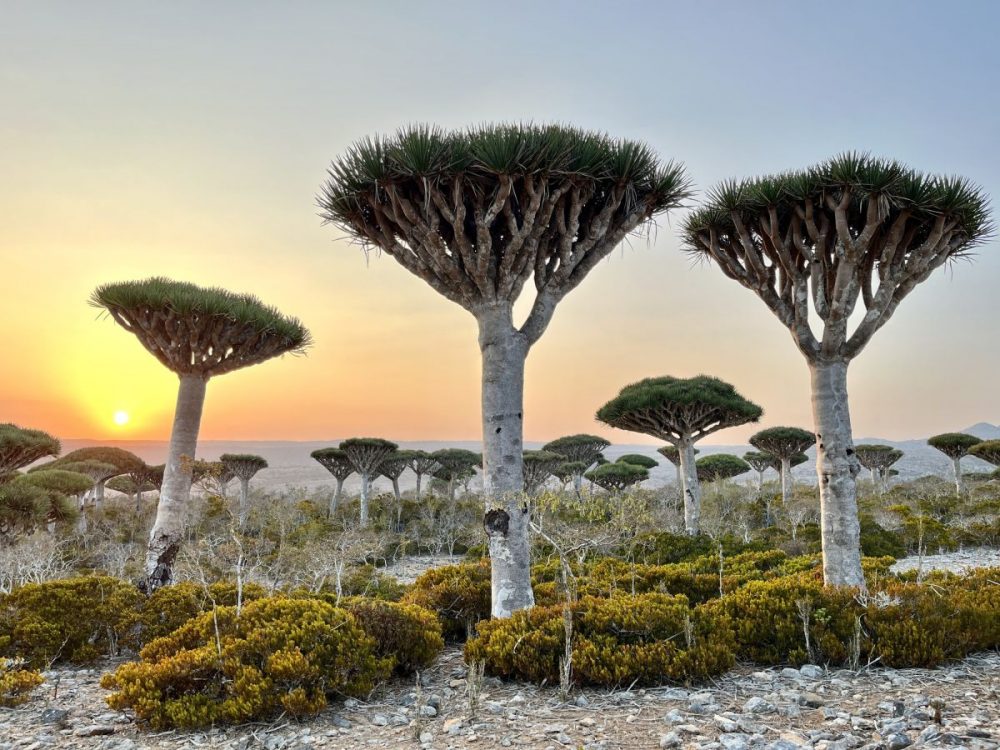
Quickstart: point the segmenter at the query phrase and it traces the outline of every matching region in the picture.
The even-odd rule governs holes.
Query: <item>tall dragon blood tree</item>
[[[502,124],[449,133],[427,126],[405,128],[392,137],[375,137],[358,142],[332,165],[318,201],[324,218],[367,246],[381,249],[443,296],[467,310],[477,320],[482,361],[482,404],[484,488],[488,510],[484,520],[492,562],[492,614],[502,618],[533,604],[528,535],[528,508],[523,496],[523,381],[526,355],[546,329],[559,302],[626,237],[640,230],[654,217],[680,205],[691,194],[682,166],[661,163],[646,145],[566,127]],[[512,307],[531,278],[536,296],[524,323],[515,325]]]
[[[782,426],[764,429],[751,436],[749,440],[750,444],[762,452],[773,456],[779,460],[782,489],[782,502],[787,504],[793,492],[792,467],[792,459],[814,444],[815,438],[813,434],[801,428]],[[768,525],[770,525],[770,515],[768,510]]]
[[[263,457],[252,454],[227,454],[221,455],[219,460],[225,475],[230,475],[238,480],[240,484],[240,490],[238,510],[238,520],[240,527],[245,526],[249,513],[249,483],[257,473],[268,467],[268,462]]]
[[[360,510],[359,524],[361,528],[367,528],[369,524],[369,503],[371,482],[379,476],[381,463],[398,449],[398,445],[390,441],[378,438],[351,438],[341,442],[338,447],[344,453],[356,472],[361,477]]]
[[[861,466],[869,470],[871,474],[871,478],[878,494],[883,494],[888,485],[888,469],[904,456],[903,452],[888,445],[874,444],[861,444],[855,446],[856,457]]]
[[[725,182],[710,194],[704,206],[686,218],[683,231],[689,251],[715,261],[726,275],[756,294],[783,324],[806,359],[811,373],[820,498],[824,579],[827,584],[863,587],[856,482],[859,466],[853,445],[847,383],[848,366],[918,284],[950,260],[965,255],[991,233],[988,200],[980,188],[961,178],[923,175],[896,162],[850,152],[808,169],[757,178]]]
[[[927,442],[930,446],[938,450],[952,460],[956,492],[957,496],[964,494],[965,489],[962,474],[961,459],[969,454],[969,450],[983,440],[967,433],[944,433],[930,437]]]
[[[565,458],[565,464],[572,479],[575,493],[579,496],[581,492],[583,473],[596,463],[603,450],[610,446],[610,442],[602,437],[586,434],[576,434],[560,437],[542,446],[542,450],[559,454]]]
[[[661,376],[640,381],[623,388],[618,395],[597,411],[596,418],[612,427],[650,435],[669,442],[678,449],[681,472],[686,534],[697,535],[700,530],[700,509],[701,493],[695,462],[694,443],[721,429],[758,421],[763,412],[759,406],[741,396],[732,385],[715,378],[700,376],[688,379]]]
[[[415,476],[415,497],[418,502],[421,498],[422,480],[425,475],[432,475],[442,467],[437,460],[428,452],[421,450],[412,450],[408,452],[411,457],[409,467]]]
[[[150,535],[142,587],[149,592],[172,581],[173,564],[183,538],[186,507],[189,503],[193,465],[208,379],[285,354],[301,352],[311,343],[308,331],[298,320],[285,316],[254,297],[160,278],[102,285],[92,295],[90,304],[106,310],[119,325],[131,332],[148,351],[179,377],[179,391],[167,459],[155,520]]]
[[[328,504],[327,515],[331,519],[335,514],[342,496],[343,482],[356,471],[353,463],[349,460],[346,452],[336,447],[329,447],[313,451],[310,455],[334,477],[336,482],[336,488]]]

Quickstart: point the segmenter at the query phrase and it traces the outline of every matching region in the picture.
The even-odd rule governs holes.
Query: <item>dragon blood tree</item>
[[[142,459],[130,452],[119,448],[98,446],[79,449],[66,454],[46,465],[46,468],[68,468],[72,471],[81,471],[81,466],[71,468],[75,465],[87,466],[87,470],[82,471],[94,480],[94,486],[92,490],[93,504],[99,508],[104,499],[106,482],[113,477],[120,476],[141,469],[144,465]],[[104,466],[103,472],[99,470],[98,466]]]
[[[696,460],[696,470],[700,481],[715,482],[730,479],[752,470],[750,464],[735,455],[727,454],[712,454]]]
[[[700,512],[700,489],[695,463],[695,442],[719,430],[757,421],[763,413],[762,408],[742,397],[733,386],[715,378],[700,376],[688,379],[663,376],[643,380],[625,387],[617,396],[599,409],[595,418],[613,427],[650,435],[667,441],[679,450],[686,531],[690,536],[699,534]]]
[[[1000,466],[1000,440],[986,440],[976,444],[969,449],[969,454],[975,457],[983,460],[995,466]]]
[[[340,443],[339,448],[344,453],[356,472],[361,478],[360,507],[360,518],[359,523],[361,528],[366,528],[369,523],[369,502],[371,481],[379,476],[381,463],[398,449],[398,445],[387,440],[376,438],[351,438]]]
[[[672,445],[666,445],[657,449],[656,451],[666,458],[671,464],[675,466],[676,472],[676,482],[679,492],[683,495],[683,481],[681,467],[681,459],[680,452],[676,446]],[[694,449],[695,456],[701,451]]]
[[[435,458],[428,452],[421,450],[413,450],[408,452],[411,456],[409,467],[414,474],[416,482],[415,495],[417,501],[419,501],[421,496],[422,480],[425,475],[432,475],[442,467]]]
[[[903,456],[903,452],[890,446],[878,444],[862,444],[855,447],[856,457],[861,466],[870,470],[872,480],[879,494],[883,493],[887,484],[889,467],[896,463]]]
[[[45,520],[51,531],[55,524],[69,522],[79,515],[79,498],[93,486],[93,481],[87,476],[76,472],[59,469],[48,469],[43,471],[28,473],[18,480],[38,487],[46,493],[49,503]]]
[[[792,458],[802,453],[816,441],[814,435],[806,430],[794,427],[779,426],[765,429],[754,434],[749,440],[750,444],[762,452],[776,457],[780,462],[780,469],[782,488],[782,504],[789,502],[793,490],[792,467]],[[770,525],[769,512],[767,524]]]
[[[613,494],[617,494],[649,477],[648,469],[633,464],[622,462],[609,463],[610,462],[598,466],[584,475],[587,479]]]
[[[9,423],[2,423],[0,427],[0,483],[13,476],[16,471],[42,458],[58,455],[61,449],[60,441],[43,431],[22,428]]]
[[[781,461],[776,457],[767,453],[755,451],[747,451],[742,457],[758,474],[758,488],[762,487],[764,482],[764,473],[769,469],[774,469],[780,473]]]
[[[656,460],[641,454],[625,454],[617,459],[617,463],[625,463],[650,470],[658,466],[659,464]]]
[[[610,442],[602,437],[585,434],[577,434],[558,438],[544,445],[542,450],[559,454],[563,456],[568,467],[578,464],[584,465],[578,471],[571,476],[576,494],[579,496],[581,491],[583,473],[589,468],[596,463],[603,450],[610,446]]]
[[[221,454],[219,461],[223,470],[223,477],[231,476],[239,481],[240,487],[238,520],[241,527],[245,525],[249,511],[249,482],[258,472],[268,467],[267,461],[261,456],[250,454],[227,454]]]
[[[337,447],[330,447],[312,451],[310,456],[334,476],[336,483],[336,489],[328,504],[327,517],[332,518],[335,514],[341,498],[343,483],[355,470],[353,463],[349,460],[346,452]]]
[[[323,217],[366,245],[380,249],[477,319],[482,360],[482,404],[484,489],[489,512],[484,520],[492,561],[492,614],[500,618],[532,605],[527,505],[519,495],[523,489],[523,385],[526,354],[546,329],[559,302],[628,236],[644,228],[654,217],[680,205],[691,194],[682,166],[661,163],[647,146],[561,126],[489,125],[460,132],[444,132],[431,127],[408,128],[393,137],[363,139],[332,165],[319,199]],[[530,278],[535,288],[534,301],[523,325],[514,325],[513,307]]]
[[[683,231],[689,251],[715,261],[727,276],[755,293],[791,333],[810,368],[820,496],[824,578],[827,584],[863,587],[856,482],[859,466],[853,445],[847,386],[848,366],[916,286],[951,259],[964,255],[991,233],[988,200],[982,191],[962,178],[926,176],[895,162],[850,152],[812,168],[753,179],[727,181],[713,191],[704,206],[686,218]]]
[[[930,446],[938,450],[952,460],[956,490],[956,494],[961,495],[965,490],[962,476],[961,459],[968,454],[972,447],[983,441],[979,438],[965,433],[944,433],[930,437],[927,442]]]
[[[410,465],[414,452],[409,450],[397,450],[384,459],[379,468],[380,475],[391,481],[396,508],[395,513],[396,528],[399,529],[402,522],[403,507],[401,493],[399,487],[399,479],[402,474]]]
[[[158,278],[141,281],[106,284],[92,294],[91,304],[106,310],[119,325],[131,332],[148,351],[179,377],[179,389],[167,460],[155,520],[149,540],[143,586],[148,592],[171,582],[173,563],[183,538],[185,512],[190,496],[192,472],[207,383],[209,378],[260,363],[282,354],[303,352],[310,342],[309,333],[298,320],[285,316],[251,296]]]
[[[551,476],[554,476],[559,466],[565,463],[565,459],[561,454],[543,450],[524,451],[523,456],[524,490],[529,494],[535,494]]]
[[[446,448],[434,452],[429,455],[437,462],[439,468],[434,473],[434,477],[448,483],[449,501],[454,504],[455,498],[455,486],[456,482],[473,475],[477,466],[482,466],[483,458],[480,454],[465,449],[453,448]]]

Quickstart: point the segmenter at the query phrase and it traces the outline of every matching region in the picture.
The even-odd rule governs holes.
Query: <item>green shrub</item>
[[[464,640],[476,623],[491,616],[491,571],[488,559],[475,563],[468,563],[431,569],[422,574],[403,598],[403,602],[418,605],[436,613],[442,623],[444,637],[449,640]]]
[[[73,578],[21,586],[0,600],[0,655],[23,658],[30,667],[43,668],[54,662],[88,663],[102,656],[116,654],[126,635],[136,622],[143,596],[133,585],[111,577],[94,576]]]
[[[707,555],[717,555],[720,543],[726,557],[748,551],[764,551],[765,545],[759,542],[746,543],[736,537],[726,536],[717,540],[705,535],[690,536],[685,534],[675,534],[667,532],[638,535],[628,547],[619,550],[620,557],[642,563],[663,565],[688,561]]]
[[[906,556],[906,546],[903,539],[898,533],[882,528],[869,514],[861,514],[860,519],[860,541],[863,556],[880,557],[887,556],[898,559]]]
[[[0,707],[10,708],[23,704],[29,700],[31,692],[44,682],[44,678],[36,671],[24,668],[24,661],[0,658]]]
[[[709,620],[698,607],[692,611],[685,597],[653,593],[632,596],[616,595],[608,598],[584,597],[572,606],[572,679],[579,685],[619,686],[635,684],[654,685],[677,681],[686,682],[699,681],[732,667],[732,636],[724,620]],[[466,644],[465,654],[468,661],[483,660],[488,673],[538,682],[557,682],[565,647],[565,606],[549,606],[516,612],[513,617],[479,622],[476,636]]]
[[[249,601],[238,618],[234,607],[222,607],[198,616],[168,636],[151,641],[141,652],[141,661],[125,664],[102,678],[102,686],[115,692],[107,698],[108,705],[115,710],[132,709],[138,719],[156,729],[201,727],[219,723],[242,723],[252,720],[267,720],[283,714],[295,717],[318,713],[333,694],[364,695],[389,673],[391,662],[376,657],[374,641],[362,631],[351,614],[320,600],[273,597]]]
[[[349,570],[341,581],[342,595],[347,596],[361,596],[381,599],[389,601],[399,601],[407,591],[407,587],[395,578],[382,572],[373,565],[364,565]]]
[[[361,597],[353,597],[342,600],[340,605],[354,616],[360,626],[375,642],[376,654],[380,657],[392,659],[394,671],[401,675],[411,674],[430,665],[441,652],[444,646],[441,623],[432,611],[415,605]]]

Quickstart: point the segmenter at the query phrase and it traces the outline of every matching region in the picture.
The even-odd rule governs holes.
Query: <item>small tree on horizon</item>
[[[649,474],[647,469],[633,464],[621,462],[609,462],[598,466],[584,475],[587,479],[613,494],[618,494],[626,489],[647,479]]]
[[[810,369],[820,494],[824,583],[864,588],[856,482],[859,466],[854,450],[847,386],[848,364],[862,351],[910,292],[951,259],[963,256],[992,234],[988,200],[980,188],[961,178],[926,176],[897,162],[849,152],[811,168],[752,179],[726,181],[710,192],[705,205],[685,218],[683,230],[688,251],[716,262],[725,275],[755,293],[792,334]],[[865,310],[856,315],[859,300]]]
[[[349,460],[346,452],[337,447],[330,447],[312,451],[310,456],[334,476],[336,483],[335,491],[328,504],[327,511],[327,518],[333,518],[341,501],[343,483],[355,470],[353,463]]]
[[[523,498],[523,397],[525,360],[547,328],[560,301],[627,237],[643,228],[653,218],[681,205],[691,194],[682,166],[661,162],[647,145],[562,126],[499,124],[449,132],[427,126],[408,127],[391,137],[372,137],[356,143],[330,167],[319,201],[323,218],[366,246],[380,249],[443,296],[467,310],[477,321],[482,362],[482,399],[484,518],[491,559],[493,617],[505,617],[534,604],[530,574],[529,513]],[[530,278],[536,296],[524,323],[516,327],[512,310]]]
[[[285,354],[303,352],[311,342],[307,329],[298,321],[262,304],[257,298],[216,288],[205,288],[157,277],[143,281],[105,284],[94,291],[90,304],[107,311],[115,322],[137,337],[141,344],[179,378],[178,397],[156,517],[149,540],[142,588],[149,592],[172,582],[174,561],[184,537],[185,516],[190,498],[193,465],[208,379]]]
[[[418,502],[421,498],[421,492],[422,478],[426,475],[432,475],[441,468],[437,460],[428,452],[421,450],[413,450],[409,466],[415,475],[416,483],[415,495]]]
[[[455,483],[474,474],[476,467],[482,466],[483,459],[482,455],[466,449],[452,448],[446,448],[430,453],[431,457],[438,463],[439,468],[434,473],[435,477],[446,482],[448,486],[449,501],[453,505],[455,501]]]
[[[938,450],[952,460],[956,491],[956,495],[962,495],[965,491],[961,467],[961,459],[969,453],[969,449],[983,441],[975,436],[963,433],[944,433],[930,437],[927,442],[930,446]]]
[[[610,442],[602,437],[586,434],[575,434],[558,438],[543,445],[542,450],[557,453],[565,458],[564,466],[573,467],[577,464],[583,465],[578,472],[571,477],[576,495],[580,495],[582,487],[582,479],[584,472],[596,463],[603,450],[610,446]]]
[[[700,481],[715,482],[730,479],[752,470],[750,464],[735,455],[720,453],[706,456],[696,460],[696,469]]]
[[[268,462],[261,456],[250,454],[231,454],[227,453],[221,455],[219,460],[225,472],[238,480],[240,484],[240,490],[238,510],[238,523],[241,528],[245,526],[249,512],[249,482],[260,471],[268,467]]]
[[[769,469],[775,469],[780,475],[781,461],[777,457],[765,452],[755,451],[747,451],[742,457],[758,474],[758,488],[762,487],[764,482],[764,473]]]
[[[524,487],[526,493],[530,495],[536,494],[541,487],[554,473],[561,464],[565,463],[564,457],[557,453],[543,450],[524,451],[523,459]]]
[[[862,466],[870,470],[872,480],[879,495],[883,494],[887,486],[888,480],[887,470],[903,456],[903,452],[890,446],[878,444],[860,444],[855,447],[857,459]]]
[[[123,475],[140,469],[145,465],[141,458],[129,451],[115,447],[95,446],[78,449],[70,452],[47,464],[47,468],[64,468],[68,465],[87,463],[89,470],[82,472],[93,478],[95,483],[91,493],[92,504],[99,508],[104,500],[106,482],[113,477]],[[98,464],[106,468],[103,473],[97,471]]]
[[[381,438],[351,438],[341,442],[338,447],[344,452],[347,458],[361,478],[360,507],[360,528],[367,528],[369,524],[369,501],[371,481],[379,475],[381,463],[399,448],[397,444]]]
[[[685,379],[663,376],[643,380],[627,386],[613,399],[598,410],[597,419],[616,428],[647,434],[669,442],[679,449],[686,534],[697,535],[700,529],[700,490],[694,456],[694,443],[718,430],[758,421],[764,410],[739,394],[733,386],[718,379],[704,376]]]
[[[775,456],[780,462],[780,469],[782,493],[782,504],[787,503],[793,493],[792,458],[802,453],[809,447],[815,444],[815,435],[808,431],[797,427],[777,426],[759,431],[749,438],[750,444],[764,453]],[[771,526],[770,509],[768,505],[766,525]]]

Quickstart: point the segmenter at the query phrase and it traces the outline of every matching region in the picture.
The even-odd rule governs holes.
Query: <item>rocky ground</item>
[[[0,750],[39,750],[51,748],[94,748],[98,750],[138,750],[142,748],[222,748],[226,750],[278,750],[349,749],[362,747],[448,749],[509,747],[531,749],[696,748],[700,750],[789,750],[799,747],[821,750],[901,750],[906,747],[940,747],[1000,750],[1000,653],[981,654],[937,670],[826,671],[819,666],[761,670],[738,668],[714,683],[697,689],[673,688],[611,691],[579,690],[563,702],[556,688],[503,683],[487,678],[480,684],[477,701],[470,701],[470,681],[459,649],[451,647],[418,681],[389,683],[366,701],[350,700],[337,704],[312,721],[297,723],[287,721],[200,732],[147,733],[136,726],[129,715],[107,710],[98,678],[113,662],[96,669],[58,669],[46,674],[47,681],[29,703],[17,709],[0,709]],[[938,559],[937,565],[996,564],[995,556],[986,552],[976,557]]]

